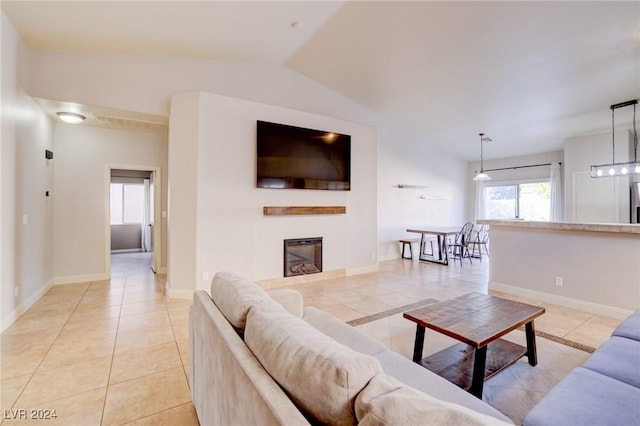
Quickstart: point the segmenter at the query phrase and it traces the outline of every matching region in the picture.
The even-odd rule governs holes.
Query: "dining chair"
[[[471,249],[471,257],[478,257],[482,262],[482,247],[484,247],[485,255],[489,256],[488,242],[489,242],[489,225],[482,225],[471,242],[470,241]],[[477,256],[476,253],[476,248],[477,250]]]
[[[455,236],[453,242],[449,243],[449,247],[451,252],[451,257],[455,264],[455,259],[459,259],[462,267],[462,260],[467,257],[472,265],[471,253],[470,255],[469,247],[472,237],[471,237],[473,230],[473,222],[466,222],[463,226],[459,232]]]

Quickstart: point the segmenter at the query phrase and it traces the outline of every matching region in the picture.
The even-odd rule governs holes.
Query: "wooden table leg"
[[[537,366],[537,353],[535,337],[535,329],[533,320],[525,324],[526,337],[527,347],[527,353],[528,361],[531,366]]]
[[[482,399],[483,388],[484,382],[484,376],[486,360],[487,350],[487,346],[475,349],[474,358],[474,364],[472,376],[472,383],[469,392],[478,398]]]
[[[416,333],[414,345],[413,358],[413,362],[419,362],[422,360],[424,341],[425,331],[425,327],[418,324],[416,327]]]

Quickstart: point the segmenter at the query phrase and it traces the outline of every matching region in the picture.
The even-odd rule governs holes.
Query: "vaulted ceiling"
[[[332,2],[328,1],[245,1],[63,2],[2,1],[2,8],[30,48],[147,54],[274,63],[289,67],[367,107],[385,117],[418,133],[423,139],[467,160],[479,159],[478,132],[483,131],[494,140],[485,150],[487,159],[559,150],[565,138],[610,129],[610,104],[640,98],[640,1],[477,2],[365,1]],[[621,110],[615,120],[630,123],[631,115]]]

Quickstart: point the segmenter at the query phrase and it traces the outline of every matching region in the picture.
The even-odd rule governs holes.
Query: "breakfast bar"
[[[515,220],[477,220],[478,224],[490,225],[490,243],[491,247],[489,289],[529,298],[620,319],[624,318],[640,307],[640,224],[547,222]]]

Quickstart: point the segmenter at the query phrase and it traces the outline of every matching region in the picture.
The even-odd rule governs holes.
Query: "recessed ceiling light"
[[[57,112],[56,115],[64,122],[70,124],[76,124],[80,123],[85,120],[86,117],[80,114],[69,112]]]

